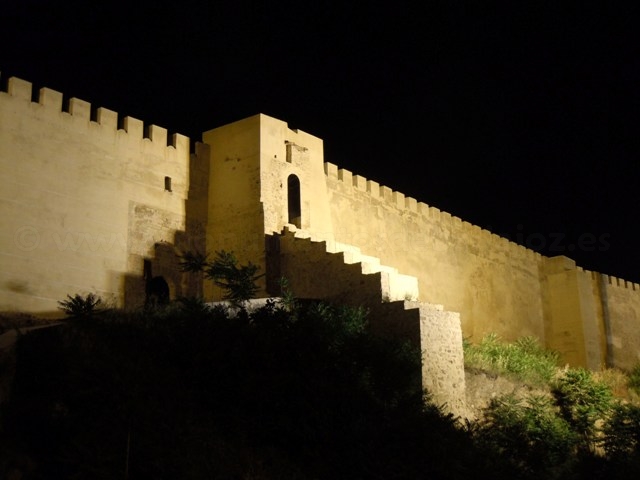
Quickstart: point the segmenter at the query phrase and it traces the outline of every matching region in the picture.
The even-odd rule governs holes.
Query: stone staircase
[[[313,242],[325,242],[327,253],[333,253],[342,254],[344,263],[351,265],[359,264],[361,269],[361,274],[369,274],[382,273],[384,290],[382,293],[382,301],[386,302],[401,301],[417,301],[419,297],[418,279],[412,276],[399,273],[397,268],[381,264],[381,260],[379,258],[363,254],[360,248],[352,245],[347,244],[315,237],[307,231],[288,224],[283,231],[293,234],[294,238],[307,239]]]
[[[399,273],[397,269],[380,263],[380,259],[363,254],[360,249],[354,246],[312,236],[307,232],[288,224],[280,233],[272,235],[266,255],[271,257],[271,266],[277,266],[277,274],[288,278],[294,296],[299,298],[328,300],[348,305],[365,306],[369,312],[369,323],[374,332],[382,336],[401,338],[419,346],[422,352],[422,386],[430,392],[433,401],[455,416],[466,417],[464,361],[462,347],[462,336],[459,313],[445,310],[443,305],[420,302],[417,278]]]

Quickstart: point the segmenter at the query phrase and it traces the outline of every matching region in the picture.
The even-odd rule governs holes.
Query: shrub
[[[599,426],[607,417],[613,406],[613,397],[610,387],[603,383],[595,381],[591,372],[583,368],[567,369],[554,383],[552,392],[560,409],[560,413],[565,420],[580,437],[581,441],[578,446],[582,452],[594,453],[597,444],[600,431]]]
[[[59,307],[68,317],[77,318],[90,317],[97,313],[105,311],[99,307],[102,305],[102,299],[94,293],[90,293],[85,296],[78,294],[73,295],[75,296],[67,295],[67,300],[58,301]]]
[[[610,417],[603,427],[603,438],[602,445],[608,457],[616,460],[627,459],[633,456],[636,460],[640,460],[640,406],[618,402],[613,405]]]
[[[573,447],[576,443],[576,436],[566,421],[558,415],[558,410],[551,397],[539,395],[532,395],[523,399],[518,399],[512,393],[492,399],[475,434],[479,444],[494,454],[496,461],[507,461],[526,478],[555,478],[552,472],[562,471],[571,463]]]
[[[205,316],[211,312],[211,308],[202,298],[198,297],[181,297],[176,300],[180,307],[180,310],[186,314],[192,315],[197,317],[200,316]]]
[[[259,266],[250,262],[245,265],[238,266],[238,260],[232,252],[222,250],[216,252],[214,260],[209,260],[208,256],[195,252],[188,252],[181,256],[180,266],[183,272],[204,272],[206,278],[211,280],[225,292],[223,298],[231,303],[233,307],[243,308],[248,300],[254,298],[259,289],[256,281],[265,275],[258,274]]]

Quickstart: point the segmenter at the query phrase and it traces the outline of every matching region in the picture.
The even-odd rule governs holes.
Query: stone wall
[[[528,334],[544,339],[544,322],[539,271],[543,256],[471,224],[379,184],[327,163],[325,167],[336,241],[356,245],[366,254],[379,257],[382,263],[396,267],[400,272],[418,278],[421,301],[443,305],[448,310],[460,312],[463,333],[473,341],[480,340],[486,333],[496,333],[509,341]]]
[[[0,92],[0,174],[5,182],[0,195],[0,255],[2,262],[0,273],[0,311],[20,310],[58,316],[57,302],[70,294],[94,292],[118,306],[123,306],[125,275],[142,275],[143,257],[153,257],[155,243],[174,242],[176,232],[185,230],[185,203],[189,187],[189,139],[181,135],[168,136],[166,129],[129,117],[120,118],[116,112],[103,108],[93,108],[88,102],[75,98],[65,99],[61,93],[45,88],[33,93],[31,83],[15,78],[9,78],[6,92]]]
[[[629,370],[640,363],[640,285],[607,275],[596,275],[602,294],[607,311],[605,319],[606,325],[606,340],[608,352],[608,362],[621,368]]]

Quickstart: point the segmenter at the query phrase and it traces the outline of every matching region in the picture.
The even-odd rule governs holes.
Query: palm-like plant
[[[59,307],[68,317],[76,318],[89,317],[104,310],[99,307],[102,303],[102,299],[94,293],[90,293],[85,296],[76,293],[74,296],[68,295],[66,300],[58,301]]]
[[[217,252],[213,261],[209,260],[207,255],[196,252],[188,252],[181,256],[180,266],[183,272],[203,272],[206,278],[211,280],[225,291],[223,298],[231,303],[233,307],[243,308],[248,300],[254,298],[259,289],[256,281],[265,274],[258,274],[259,266],[250,262],[245,265],[238,265],[238,261],[233,253],[222,250]]]

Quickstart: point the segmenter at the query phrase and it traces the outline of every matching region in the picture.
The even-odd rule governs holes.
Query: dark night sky
[[[62,2],[24,0],[4,3],[0,9],[0,72],[2,77],[15,76],[87,101],[197,139],[204,131],[260,112],[324,139],[325,160],[550,255],[566,254],[586,268],[640,282],[640,254],[637,247],[640,102],[640,17],[637,2],[477,2],[473,1],[417,2],[410,9],[401,2],[268,2],[199,3],[157,1],[142,7],[140,2],[109,2],[108,7],[92,1],[75,8]]]

